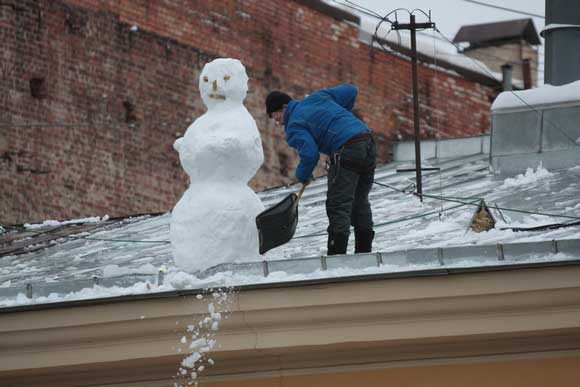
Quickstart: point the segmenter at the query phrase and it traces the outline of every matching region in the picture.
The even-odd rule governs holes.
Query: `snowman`
[[[255,260],[258,256],[258,236],[255,218],[264,208],[258,196],[249,188],[248,183],[263,162],[263,154],[261,138],[254,120],[243,104],[248,89],[245,68],[239,60],[220,58],[205,65],[199,78],[199,91],[208,111],[191,124],[183,137],[175,141],[174,147],[178,152],[182,166],[190,178],[190,184],[172,211],[170,232],[174,261],[179,268],[194,273],[222,263]]]

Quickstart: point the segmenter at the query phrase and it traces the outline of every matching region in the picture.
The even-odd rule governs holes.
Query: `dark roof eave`
[[[462,26],[454,37],[453,42],[457,43],[462,42],[477,43],[501,41],[508,39],[518,38],[526,40],[530,45],[537,45],[541,44],[539,36],[531,18],[505,21],[490,23],[484,23],[472,25]]]
[[[372,281],[411,278],[443,276],[502,271],[572,266],[580,265],[580,259],[572,259],[574,260],[531,263],[519,263],[489,266],[478,266],[462,268],[447,268],[420,270],[406,272],[384,273],[307,280],[246,285],[231,288],[239,291],[243,291],[304,286],[317,286],[327,284],[366,281]],[[28,305],[0,308],[0,314],[67,308],[118,303],[123,302],[169,298],[190,296],[214,292],[211,288],[177,290],[164,292],[113,297],[59,302],[42,304]]]

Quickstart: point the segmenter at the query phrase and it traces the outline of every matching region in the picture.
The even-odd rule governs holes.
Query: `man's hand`
[[[301,180],[297,179],[293,184],[299,183],[305,186],[309,185],[314,179],[314,177],[312,176],[307,180]]]

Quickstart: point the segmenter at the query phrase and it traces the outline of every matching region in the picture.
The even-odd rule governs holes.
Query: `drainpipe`
[[[505,64],[501,66],[502,72],[502,87],[504,91],[509,91],[513,90],[512,79],[513,68],[511,64]]]
[[[544,79],[545,83],[557,86],[567,84],[575,81],[580,80],[580,50],[576,48],[580,47],[580,1],[558,0],[546,0],[546,27],[540,32],[541,36],[545,38],[545,70]]]

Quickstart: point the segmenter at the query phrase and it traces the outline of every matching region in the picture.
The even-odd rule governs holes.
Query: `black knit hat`
[[[282,109],[283,105],[287,105],[291,101],[291,97],[286,94],[279,91],[273,91],[268,94],[265,101],[266,107],[266,111],[269,117],[271,117],[271,113]]]

